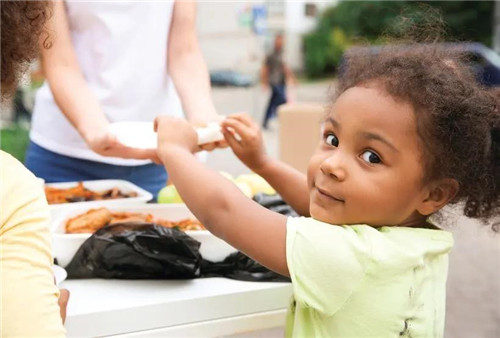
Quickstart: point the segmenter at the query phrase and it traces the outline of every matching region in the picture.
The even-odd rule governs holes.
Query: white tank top
[[[174,1],[168,0],[152,2],[109,0],[86,2],[67,0],[66,7],[72,42],[81,69],[89,87],[100,103],[102,110],[110,122],[127,121],[152,121],[159,115],[183,116],[181,105],[173,84],[167,72],[167,46]],[[55,102],[47,81],[37,92],[30,135],[33,142],[49,150],[63,155],[117,165],[139,165],[151,162],[143,160],[130,160],[100,156],[89,149],[74,127],[68,121]]]

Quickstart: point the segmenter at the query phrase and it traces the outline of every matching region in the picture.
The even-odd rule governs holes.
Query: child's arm
[[[244,196],[237,187],[216,172],[207,168],[198,161],[191,152],[198,150],[196,133],[191,125],[185,120],[163,116],[156,119],[156,127],[158,134],[158,153],[182,198],[193,213],[204,225],[211,232],[270,269],[284,275],[289,275],[286,260],[286,217],[280,214],[268,210]]]
[[[237,157],[252,170],[264,178],[283,198],[298,213],[303,216],[309,216],[309,194],[306,177],[301,172],[282,162],[271,158],[266,154],[263,143],[262,135],[258,126],[246,114],[234,114],[225,119],[222,123],[224,137]],[[230,130],[233,129],[239,136],[241,140],[237,139]]]

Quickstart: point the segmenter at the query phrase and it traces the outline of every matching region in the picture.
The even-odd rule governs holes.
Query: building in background
[[[301,71],[303,66],[303,57],[302,36],[314,28],[320,13],[326,8],[336,4],[337,0],[326,1],[312,0],[281,1],[256,0],[248,2],[199,2],[197,23],[199,40],[204,55],[210,70],[229,69],[252,75],[256,75],[265,56],[272,46],[272,42],[275,34],[281,31],[285,36],[285,58],[288,64],[296,71]]]

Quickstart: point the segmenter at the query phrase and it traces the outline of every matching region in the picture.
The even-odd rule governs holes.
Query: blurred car
[[[212,86],[226,86],[247,87],[254,85],[254,79],[251,77],[232,70],[215,70],[210,72],[210,79]]]
[[[500,86],[500,55],[491,49],[480,43],[441,43],[437,46],[454,53],[458,53],[460,57],[468,61],[476,74],[478,80],[486,86],[491,87]],[[360,53],[367,53],[375,56],[383,46],[371,46],[369,47],[353,47],[346,51],[343,55],[339,70],[341,73],[347,69],[348,65],[346,58],[347,56]],[[402,45],[398,48],[406,49],[411,47],[408,45]]]

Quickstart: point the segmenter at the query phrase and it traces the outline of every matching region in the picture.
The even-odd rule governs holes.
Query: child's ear
[[[455,197],[458,192],[459,186],[458,182],[454,179],[447,178],[434,182],[429,185],[429,190],[417,209],[418,212],[423,215],[429,215],[439,210],[443,207]]]

